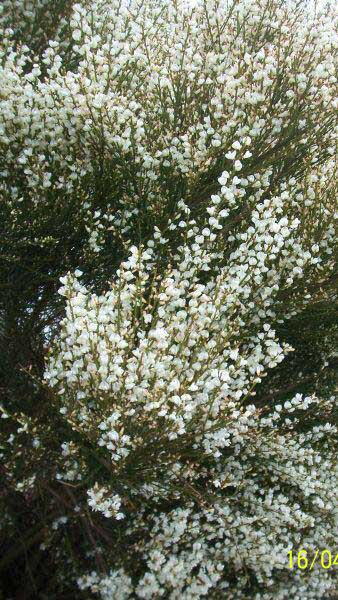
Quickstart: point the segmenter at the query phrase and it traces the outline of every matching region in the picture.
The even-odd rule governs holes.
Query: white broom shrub
[[[37,234],[33,243],[44,249],[58,243],[59,232],[52,229],[55,205],[71,215],[63,225],[68,233],[82,226],[83,262],[64,274],[59,292],[65,299],[65,314],[54,337],[49,326],[44,330],[48,356],[43,386],[59,419],[57,432],[41,418],[13,414],[21,426],[4,441],[14,459],[25,465],[21,436],[30,436],[30,470],[19,475],[7,466],[9,486],[27,495],[47,490],[58,510],[41,549],[54,547],[60,582],[77,582],[79,594],[99,594],[103,600],[178,598],[272,599],[320,599],[334,591],[334,568],[289,569],[288,552],[330,550],[334,556],[337,533],[336,427],[332,416],[334,396],[284,393],[269,404],[254,400],[267,379],[294,349],[277,336],[278,327],[317,302],[337,300],[330,286],[335,267],[336,85],[337,17],[334,8],[317,9],[293,0],[195,0],[104,0],[58,3],[54,24],[49,15],[44,29],[40,24],[47,2],[5,2],[0,11],[2,42],[0,72],[0,141],[3,152],[1,189],[14,229],[26,213],[33,215],[32,224],[49,222],[51,235]],[[75,524],[83,528],[86,542],[70,552],[67,534]],[[53,480],[46,483],[46,471],[34,472],[34,455],[52,463]],[[105,260],[102,288],[91,274],[91,266]],[[115,239],[117,252],[108,268],[106,244]],[[55,438],[47,443],[45,430]],[[29,232],[22,241],[29,248]]]
[[[337,431],[334,425],[310,426],[306,434],[297,431],[298,422],[314,403],[319,413],[331,411],[332,399],[325,401],[299,395],[270,411],[248,402],[267,371],[275,367],[292,348],[280,344],[270,323],[277,317],[283,319],[277,298],[280,286],[293,286],[301,274],[294,264],[321,265],[302,245],[298,230],[300,220],[291,218],[291,204],[276,197],[271,201],[257,202],[248,231],[240,234],[238,246],[229,256],[226,266],[217,269],[217,246],[223,230],[221,223],[228,211],[220,208],[218,194],[207,212],[214,215],[212,223],[200,230],[189,218],[178,215],[171,225],[172,229],[184,225],[187,241],[175,251],[172,264],[160,278],[156,273],[157,253],[165,240],[158,231],[145,249],[132,247],[128,259],[123,262],[109,291],[98,297],[80,284],[81,271],[65,277],[60,293],[67,298],[66,316],[61,325],[61,334],[49,361],[45,379],[59,391],[60,411],[76,434],[97,455],[104,469],[98,482],[83,456],[81,476],[94,484],[87,489],[89,507],[117,520],[126,519],[127,537],[141,529],[145,538],[129,551],[143,557],[148,568],[134,590],[138,597],[197,598],[226,590],[231,598],[262,597],[286,598],[293,590],[314,599],[332,587],[331,573],[314,571],[306,580],[290,571],[286,559],[289,549],[334,547],[337,526],[335,507],[337,473],[332,442]],[[80,579],[80,586],[100,590],[103,598],[131,597],[131,579],[115,573],[101,582],[97,574]],[[162,501],[181,503],[178,508],[162,513]],[[201,274],[215,271],[216,275],[200,284]],[[292,295],[289,307],[284,300],[283,311],[295,310]],[[183,214],[190,210],[181,202]],[[282,216],[287,206],[289,217]]]

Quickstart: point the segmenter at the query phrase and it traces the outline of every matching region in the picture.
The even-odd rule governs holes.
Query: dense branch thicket
[[[337,539],[337,427],[335,404],[337,353],[336,217],[337,83],[337,15],[332,4],[321,9],[297,0],[82,0],[4,0],[0,9],[0,95],[1,197],[0,304],[2,508],[0,568],[4,584],[2,598],[99,598],[103,600],[220,598],[230,600],[314,599],[334,596],[334,568],[289,569],[288,551],[328,549],[335,555]]]

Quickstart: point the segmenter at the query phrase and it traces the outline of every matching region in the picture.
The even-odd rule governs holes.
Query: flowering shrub
[[[160,278],[155,276],[157,247],[163,238],[156,236],[143,251],[132,246],[129,258],[122,263],[111,289],[103,296],[92,295],[79,282],[80,271],[64,278],[60,293],[67,298],[66,317],[61,324],[61,335],[48,366],[45,379],[58,388],[62,413],[76,435],[80,434],[79,452],[88,445],[103,464],[98,482],[88,462],[80,474],[95,485],[87,490],[91,509],[120,520],[131,513],[130,535],[142,528],[147,541],[133,552],[141,552],[149,568],[136,587],[139,598],[158,597],[169,591],[170,597],[199,597],[216,590],[227,589],[232,581],[238,597],[245,597],[252,570],[258,587],[283,599],[292,589],[302,589],[303,579],[295,582],[293,575],[286,577],[285,554],[293,545],[328,546],[334,544],[336,532],[335,516],[336,476],[331,441],[336,434],[336,426],[311,427],[306,435],[293,431],[300,418],[292,419],[314,403],[319,411],[330,412],[331,402],[297,396],[268,414],[248,402],[267,371],[277,365],[292,348],[280,345],[269,322],[278,310],[277,293],[282,272],[286,288],[300,275],[293,265],[302,253],[293,236],[299,222],[275,217],[271,203],[256,204],[251,235],[240,233],[241,244],[230,254],[226,266],[202,285],[200,272],[210,273],[219,253],[214,251],[224,228],[219,224],[229,211],[218,209],[219,196],[213,196],[213,222],[200,231],[189,220],[175,219],[171,229],[183,224],[189,241],[175,250],[174,262]],[[98,584],[96,574],[80,580],[80,585],[102,590],[102,597],[115,597],[106,580]],[[327,573],[307,584],[307,594],[321,594],[331,585]],[[162,501],[184,504],[168,513],[161,512]],[[144,500],[154,506],[155,514],[143,509]],[[274,259],[264,249],[276,243]],[[134,521],[132,516],[136,507],[143,512]],[[316,451],[317,441],[325,441],[321,452]],[[322,475],[315,466],[326,461]],[[210,548],[210,540],[220,539],[216,547]],[[281,585],[274,570],[282,570]],[[309,252],[308,261],[318,264]],[[183,203],[179,204],[185,213],[189,211]],[[72,479],[66,471],[65,480]]]
[[[337,538],[337,488],[335,402],[330,378],[335,360],[334,329],[330,327],[336,299],[335,177],[336,173],[336,15],[332,7],[321,12],[300,3],[275,0],[211,1],[104,0],[56,3],[51,19],[51,2],[4,1],[1,8],[0,141],[3,152],[2,168],[4,279],[1,307],[4,365],[11,365],[14,376],[6,374],[2,412],[2,449],[4,480],[2,529],[9,541],[24,528],[25,559],[35,595],[108,599],[140,598],[319,599],[334,592],[333,569],[291,570],[286,555],[292,549],[334,549]],[[327,327],[310,319],[313,351],[305,338],[291,345],[294,323],[320,309],[327,314]],[[1,569],[8,569],[21,553],[7,540]],[[36,575],[36,558],[43,553],[56,574]],[[302,365],[303,346],[311,359]],[[307,392],[303,388],[304,380],[315,386]]]

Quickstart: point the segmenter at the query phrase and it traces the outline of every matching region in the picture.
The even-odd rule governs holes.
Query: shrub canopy
[[[335,549],[337,534],[336,420],[334,415],[337,326],[336,260],[336,85],[337,15],[332,5],[319,9],[299,0],[98,0],[94,2],[5,0],[0,8],[0,82],[1,210],[0,350],[3,375],[1,437],[4,483],[2,503],[3,556],[0,567],[8,581],[4,594],[18,593],[17,575],[23,572],[26,597],[57,598],[99,596],[104,600],[139,598],[320,599],[334,590],[333,568],[289,569],[287,551]]]

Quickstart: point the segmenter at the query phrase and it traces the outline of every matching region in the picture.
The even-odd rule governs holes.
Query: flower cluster
[[[92,510],[102,512],[105,517],[109,517],[114,516],[118,521],[124,517],[123,513],[119,512],[119,509],[121,505],[121,499],[116,495],[112,497],[107,497],[107,489],[100,487],[96,483],[93,488],[88,490],[88,503]]]
[[[332,119],[336,109],[334,52],[337,42],[331,15],[319,14],[313,18],[301,11],[297,2],[283,3],[267,0],[228,2],[187,1],[152,3],[109,0],[73,4],[69,21],[71,38],[66,51],[63,17],[50,40],[42,45],[41,58],[33,55],[27,45],[11,46],[12,29],[8,27],[10,9],[3,8],[2,27],[4,42],[0,74],[1,90],[1,142],[6,149],[3,170],[6,190],[16,202],[23,199],[13,172],[25,179],[24,195],[34,205],[38,202],[49,202],[54,192],[69,196],[82,184],[87,188],[86,201],[95,207],[97,184],[96,168],[98,163],[109,194],[114,197],[122,183],[119,202],[134,209],[144,206],[144,193],[150,210],[163,212],[166,202],[171,203],[181,181],[190,196],[199,188],[205,173],[215,165],[224,166],[245,179],[257,164],[275,165],[278,160],[284,173],[304,171],[304,158],[310,154],[314,162],[334,155],[335,147]],[[44,4],[22,10],[26,19],[35,22]],[[95,239],[91,233],[91,243],[95,248]]]
[[[135,587],[136,597],[145,599],[167,596],[174,599],[183,598],[217,597],[220,592],[232,598],[274,598],[301,597],[302,592],[312,599],[322,597],[332,589],[333,583],[330,573],[324,570],[303,574],[290,572],[285,557],[290,549],[334,546],[337,534],[338,516],[336,509],[337,495],[337,472],[332,445],[337,429],[326,426],[324,446],[318,444],[315,426],[305,435],[297,433],[294,428],[293,413],[307,409],[311,403],[319,403],[318,399],[298,395],[268,415],[254,418],[252,409],[228,436],[234,445],[232,454],[224,453],[210,466],[195,473],[195,485],[201,480],[197,501],[186,503],[168,512],[157,511],[151,514],[145,511],[135,517],[131,515],[127,532],[131,537],[130,545],[135,556],[141,555],[147,566],[146,571]],[[99,576],[96,572],[94,580],[87,577],[80,580],[94,591],[101,591],[96,585]],[[142,530],[143,540],[136,545],[132,543],[133,532]],[[132,589],[120,593],[122,598],[132,598]],[[101,594],[103,598],[114,598],[114,586],[110,595]],[[180,468],[181,477],[186,476]]]

